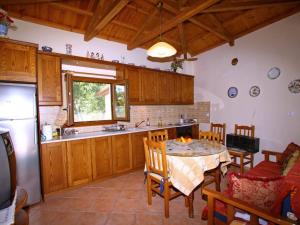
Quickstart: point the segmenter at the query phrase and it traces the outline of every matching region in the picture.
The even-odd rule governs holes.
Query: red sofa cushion
[[[275,162],[267,161],[263,161],[261,162],[253,168],[249,170],[246,174],[250,176],[264,177],[267,178],[281,175],[281,165]]]
[[[249,203],[249,204],[254,205],[262,209],[269,211],[273,208],[275,202],[279,194],[283,184],[284,177],[279,176],[266,178],[254,176],[238,174],[234,173],[228,173],[228,192],[231,197],[236,198]]]

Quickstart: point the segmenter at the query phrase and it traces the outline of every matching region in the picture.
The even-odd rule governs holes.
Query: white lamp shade
[[[147,55],[152,56],[150,57],[155,57],[160,58],[169,57],[176,54],[177,50],[172,46],[169,44],[165,42],[159,42],[155,44],[147,50]]]

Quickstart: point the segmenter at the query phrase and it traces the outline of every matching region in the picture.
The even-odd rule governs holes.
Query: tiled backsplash
[[[122,122],[122,124],[125,124],[131,127],[133,127],[136,122],[140,122],[149,118],[151,125],[157,125],[160,117],[164,125],[171,123],[179,123],[180,115],[182,114],[184,118],[195,119],[200,123],[210,123],[210,102],[198,102],[193,105],[166,105],[144,106],[130,106],[130,123]],[[63,107],[53,106],[48,106],[46,107],[40,107],[40,118],[41,124],[47,123],[53,125],[53,127],[63,126],[67,119],[67,112],[61,109]],[[82,132],[90,132],[101,129],[101,126],[91,126],[89,127],[81,127],[75,128]],[[145,126],[144,122],[141,126]]]

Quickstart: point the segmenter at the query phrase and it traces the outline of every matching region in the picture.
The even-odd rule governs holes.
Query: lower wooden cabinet
[[[200,125],[196,124],[192,126],[192,138],[195,139],[199,139],[199,126]]]
[[[42,163],[43,186],[45,194],[56,191],[61,190],[67,187],[68,185],[67,173],[67,169],[66,142],[58,142],[52,143],[42,145],[41,155]]]
[[[68,178],[68,182],[69,186],[72,186],[90,182],[92,179],[92,174],[91,153],[91,148],[90,139],[81,139],[83,140],[68,141],[67,144],[67,158]]]
[[[95,138],[91,139],[92,166],[93,172],[93,180],[95,180],[108,176],[112,175],[113,170],[112,169],[113,165],[112,164],[112,152],[111,141],[111,137],[98,137],[100,138]]]
[[[113,160],[113,173],[116,174],[128,171],[132,169],[132,157],[130,134],[125,134],[123,135],[118,135],[112,136],[112,140]]]
[[[167,129],[168,131],[168,139],[173,139],[177,138],[176,129],[177,128],[171,128]]]
[[[145,164],[145,158],[144,147],[143,138],[148,136],[148,132],[139,132],[137,133],[132,133],[131,136],[132,154],[133,168],[140,168],[144,166]]]

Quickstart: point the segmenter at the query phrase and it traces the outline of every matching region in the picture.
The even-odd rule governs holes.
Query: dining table
[[[204,139],[199,140],[197,139],[192,139],[188,142],[184,143],[177,140],[179,139],[166,140],[166,155],[168,167],[168,171],[169,179],[174,187],[189,197],[189,216],[193,218],[193,193],[196,188],[204,181],[204,172],[217,168],[216,172],[221,173],[224,175],[227,171],[227,167],[231,162],[231,158],[228,151],[226,147],[220,143],[206,140]]]

